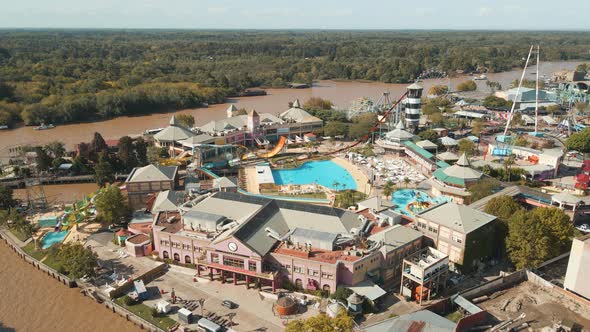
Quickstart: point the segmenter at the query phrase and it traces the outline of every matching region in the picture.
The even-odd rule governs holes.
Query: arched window
[[[295,285],[297,289],[301,289],[303,288],[302,281],[301,279],[296,279],[295,281]]]
[[[163,253],[163,258],[165,259],[169,259],[169,255],[167,251],[163,251],[162,255]]]
[[[174,253],[174,260],[179,262],[180,261],[180,257],[178,253]]]
[[[329,285],[328,284],[324,284],[322,289],[329,294],[331,289]]]
[[[186,264],[190,264],[191,263],[191,259],[190,256],[186,255],[185,258],[185,262]]]

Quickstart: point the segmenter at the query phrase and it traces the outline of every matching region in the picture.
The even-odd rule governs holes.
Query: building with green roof
[[[470,167],[469,161],[466,155],[464,153],[455,164],[451,166],[445,163],[439,162],[437,164],[440,168],[433,172],[432,187],[432,193],[434,196],[445,195],[451,197],[454,202],[461,204],[469,204],[471,194],[468,189],[480,180],[483,175],[482,173]],[[448,165],[445,168],[443,164]]]

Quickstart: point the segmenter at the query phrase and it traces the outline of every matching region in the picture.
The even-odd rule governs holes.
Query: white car
[[[590,231],[590,225],[586,224],[583,224],[576,227],[576,228],[582,232],[587,233],[589,233]]]

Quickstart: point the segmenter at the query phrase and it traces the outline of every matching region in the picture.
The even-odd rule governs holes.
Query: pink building
[[[394,249],[404,247],[407,242],[412,249],[415,241],[421,241],[421,234],[410,229],[408,231],[417,233],[399,238],[398,245],[387,244],[382,241],[362,240],[366,237],[363,231],[369,221],[349,211],[328,207],[276,200],[227,192],[219,192],[210,196],[197,198],[183,214],[161,212],[156,215],[153,228],[155,249],[160,257],[195,266],[198,275],[236,284],[271,286],[273,291],[287,281],[302,289],[334,292],[338,285],[351,286],[370,280],[381,282],[383,262]],[[390,236],[383,238],[393,241]]]

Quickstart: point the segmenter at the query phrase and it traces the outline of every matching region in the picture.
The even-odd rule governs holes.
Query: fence
[[[0,232],[0,239],[3,239],[16,254],[24,260],[32,265],[41,271],[52,277],[65,285],[71,288],[76,287],[76,282],[68,277],[60,273],[54,269],[40,262],[22,250],[16,243],[12,241],[9,236],[5,235],[1,230]]]

